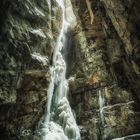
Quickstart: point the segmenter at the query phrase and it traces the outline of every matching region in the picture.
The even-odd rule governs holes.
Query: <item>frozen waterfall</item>
[[[62,25],[60,34],[59,35],[56,46],[55,46],[53,58],[53,63],[51,69],[51,81],[48,92],[48,101],[47,103],[45,121],[43,122],[42,135],[42,139],[45,140],[80,140],[80,136],[79,129],[77,125],[67,98],[68,88],[68,83],[66,77],[65,79],[66,69],[66,63],[61,52],[62,49],[67,45],[65,40],[65,35],[67,32],[69,28],[73,28],[73,27],[76,23],[76,19],[72,9],[72,6],[70,0],[56,0],[56,1],[61,8],[62,9],[63,17]]]

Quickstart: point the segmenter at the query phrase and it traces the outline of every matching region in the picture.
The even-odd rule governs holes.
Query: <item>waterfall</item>
[[[53,63],[51,69],[51,80],[48,91],[48,100],[46,109],[45,120],[43,123],[42,134],[42,139],[45,140],[80,140],[80,133],[70,106],[67,97],[68,89],[68,82],[66,78],[65,79],[66,69],[66,63],[63,57],[62,51],[61,50],[67,45],[66,38],[65,36],[69,29],[73,27],[76,22],[76,19],[72,9],[72,6],[70,0],[56,0],[56,1],[61,8],[62,10],[62,17],[63,17],[61,30],[54,50],[53,59]]]

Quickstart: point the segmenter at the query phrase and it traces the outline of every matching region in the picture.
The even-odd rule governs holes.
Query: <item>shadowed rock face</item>
[[[133,135],[140,133],[140,97],[139,93],[140,81],[139,72],[140,64],[140,43],[139,39],[140,13],[139,0],[104,0],[100,1],[94,0],[71,0],[73,5],[73,9],[77,18],[77,26],[66,34],[66,39],[68,43],[66,50],[62,50],[66,53],[70,52],[65,57],[67,64],[67,78],[69,78],[69,83],[70,89],[69,98],[72,107],[76,115],[77,122],[81,130],[81,135],[83,140],[108,140],[120,138],[121,139],[140,139],[138,135]],[[50,8],[46,0],[23,0],[0,0],[0,7],[0,86],[0,136],[3,140],[14,139],[18,140],[33,139],[34,132],[39,121],[43,115],[46,106],[48,86],[50,82],[50,66],[52,62],[52,55],[62,24],[62,13],[60,7],[58,7],[55,0],[52,0]]]
[[[136,3],[131,1],[113,1],[105,0],[101,1],[91,0],[90,1],[91,6],[94,17],[93,24],[91,22],[90,11],[86,5],[86,1],[82,0],[79,1],[73,1],[73,5],[75,5],[75,11],[79,20],[79,24],[77,28],[73,37],[75,40],[76,49],[76,53],[75,70],[70,70],[75,80],[70,80],[71,92],[70,96],[71,102],[77,116],[77,120],[80,126],[81,130],[82,139],[97,140],[101,139],[106,140],[110,140],[114,138],[130,139],[136,139],[136,136],[129,136],[140,132],[139,121],[140,123],[139,102],[140,104],[139,91],[140,84],[139,71],[139,64],[138,60],[139,58],[136,52],[139,52],[139,37],[138,32],[139,16],[139,9]]]
[[[53,0],[53,8],[52,13],[55,19],[51,22],[49,11],[48,4],[45,0],[37,1],[28,1],[30,0],[22,1],[16,1],[18,0],[10,1],[2,1],[0,3],[0,14],[1,18],[0,25],[0,70],[0,114],[0,137],[7,140],[10,139],[25,139],[25,136],[30,136],[33,130],[43,114],[45,107],[47,96],[47,92],[50,79],[50,74],[49,70],[50,62],[52,54],[53,45],[57,36],[57,32],[59,32],[59,23],[53,22],[58,18],[60,18],[60,11]],[[52,25],[53,27],[53,32],[52,29]]]

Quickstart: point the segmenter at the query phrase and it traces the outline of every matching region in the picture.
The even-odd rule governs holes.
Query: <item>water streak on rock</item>
[[[102,124],[104,124],[104,116],[103,112],[104,102],[104,98],[102,93],[103,93],[101,89],[99,89],[99,100],[100,114]]]

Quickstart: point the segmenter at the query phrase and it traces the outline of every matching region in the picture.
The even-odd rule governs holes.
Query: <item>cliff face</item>
[[[50,81],[50,72],[49,68],[51,61],[53,47],[58,34],[60,24],[55,20],[60,21],[60,8],[57,7],[55,1],[53,1],[53,10],[49,11],[49,7],[48,3],[44,0],[38,1],[39,0],[33,1],[28,0],[24,1],[14,1],[2,0],[0,3],[1,8],[0,13],[1,18],[0,27],[0,66],[0,85],[1,83],[0,92],[0,136],[3,140],[12,139],[25,139],[24,135],[25,136],[30,134],[44,113],[43,113],[46,106],[47,93],[47,89]],[[50,11],[52,13],[52,17],[50,14]]]
[[[138,16],[139,12],[139,8],[135,2],[129,1],[104,0],[100,2],[101,1],[86,1],[82,0],[79,2],[73,2],[80,22],[81,32],[79,28],[77,35],[74,35],[75,41],[80,43],[75,46],[81,51],[76,51],[77,60],[76,69],[77,70],[76,74],[75,81],[71,83],[71,91],[72,105],[76,112],[79,125],[81,125],[81,131],[82,139],[88,139],[92,140],[99,139],[104,139],[108,140],[113,138],[117,138],[126,136],[129,140],[128,135],[139,133],[140,129],[139,125],[140,119],[139,106],[138,108],[140,102],[139,97],[139,47],[139,37],[138,32],[139,18]],[[135,139],[137,136],[130,136],[130,139]],[[91,2],[89,7],[88,2]]]
[[[72,0],[73,7],[77,20],[77,26],[67,34],[68,46],[65,51],[70,54],[66,55],[67,67],[67,78],[69,78],[69,85],[70,87],[69,98],[72,108],[76,115],[77,122],[81,131],[82,140],[109,140],[126,136],[128,139],[135,139],[136,136],[127,137],[129,135],[140,133],[140,97],[139,93],[140,81],[139,73],[140,61],[139,33],[140,17],[139,1],[123,0],[104,0],[100,1],[94,0]],[[1,18],[0,25],[0,85],[0,136],[3,140],[14,139],[33,139],[34,132],[39,121],[43,115],[45,110],[47,98],[47,92],[50,81],[50,67],[52,60],[53,50],[55,46],[57,38],[60,32],[62,14],[60,9],[57,5],[55,0],[50,3],[44,0],[36,1],[26,0],[22,1],[18,0],[1,0],[0,5],[0,14]]]
[[[90,9],[85,0],[80,2],[73,2],[77,10],[81,28],[81,32],[80,32],[74,36],[76,42],[82,41],[81,44],[77,44],[77,48],[82,52],[76,51],[76,56],[80,56],[77,60],[79,66],[76,67],[76,80],[71,85],[71,95],[73,108],[75,109],[77,116],[77,120],[81,127],[81,131],[82,139],[104,139],[108,140],[113,138],[117,138],[135,134],[140,132],[139,121],[140,121],[139,104],[140,103],[139,96],[139,54],[139,39],[138,34],[139,26],[139,19],[138,15],[139,11],[139,8],[135,2],[129,1],[112,1],[107,0],[99,1],[90,1]],[[133,136],[129,139],[136,139]],[[91,8],[93,13],[91,12]],[[81,34],[83,33],[81,38]]]

